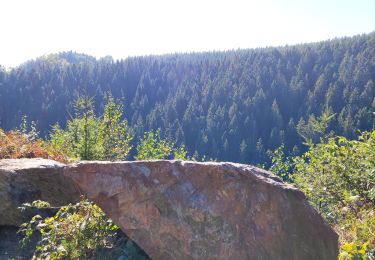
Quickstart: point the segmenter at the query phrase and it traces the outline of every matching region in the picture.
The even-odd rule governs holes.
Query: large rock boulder
[[[36,200],[41,200],[49,202],[52,207],[62,206],[74,202],[78,201],[80,197],[80,193],[77,187],[72,180],[63,175],[64,164],[50,160],[36,158],[32,159],[6,159],[0,160],[0,226],[18,226],[29,219],[36,212],[21,212],[18,207],[22,206],[23,203],[29,203]],[[45,209],[47,212],[49,209]]]
[[[135,241],[154,259],[337,259],[338,251],[337,235],[307,201],[303,193],[290,185],[282,183],[280,179],[268,172],[252,166],[229,163],[205,163],[161,160],[156,161],[122,162],[82,162],[65,167],[65,175],[71,177],[84,193],[101,207],[121,228],[131,239]]]

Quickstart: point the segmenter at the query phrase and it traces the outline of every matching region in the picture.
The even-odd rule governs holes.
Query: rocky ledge
[[[29,203],[38,200],[48,201],[54,207],[62,206],[78,201],[81,193],[73,181],[63,176],[64,164],[50,160],[36,158],[34,159],[6,159],[0,160],[0,226],[17,226],[30,219],[32,212],[25,214],[18,209],[24,203]]]
[[[127,162],[81,162],[66,166],[52,161],[39,159],[23,159],[19,160],[0,160],[0,203],[0,212],[1,226],[6,222],[12,222],[10,215],[15,206],[28,200],[43,199],[55,205],[78,199],[80,191],[100,206],[129,237],[140,245],[151,258],[156,259],[337,259],[338,251],[337,235],[308,202],[302,192],[290,185],[283,183],[279,178],[264,170],[252,166],[231,163],[172,161],[164,160]]]

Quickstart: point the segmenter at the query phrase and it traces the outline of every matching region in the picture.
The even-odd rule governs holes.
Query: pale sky
[[[371,32],[375,30],[375,0],[233,0],[224,1],[216,0],[134,0],[128,1],[102,0],[0,0],[0,64],[7,67],[12,67],[31,59],[47,54],[70,50],[99,57],[110,55],[117,59],[132,56],[181,52],[190,52],[273,46],[310,42]]]

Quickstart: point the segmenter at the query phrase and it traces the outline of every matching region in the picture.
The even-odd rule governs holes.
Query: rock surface
[[[71,179],[67,178],[62,174],[65,165],[55,161],[37,158],[35,159],[6,159],[0,160],[0,226],[18,226],[36,214],[32,212],[26,214],[21,212],[18,208],[24,203],[30,203],[36,200],[41,200],[49,202],[53,207],[65,205],[80,199],[80,193],[77,187]]]
[[[290,185],[283,184],[281,180],[268,172],[252,166],[229,163],[206,163],[158,160],[160,161],[119,162],[82,162],[67,166],[64,171],[65,175],[71,177],[84,193],[101,207],[121,228],[129,237],[140,245],[152,259],[337,259],[338,251],[337,235],[324,221],[320,215],[309,205],[303,193]]]

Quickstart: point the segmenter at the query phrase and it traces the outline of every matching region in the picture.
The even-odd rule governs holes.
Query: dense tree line
[[[267,150],[273,150],[283,144],[289,153],[299,153],[304,147],[299,134],[324,113],[330,116],[328,130],[353,139],[357,135],[356,130],[371,130],[374,123],[373,111],[375,104],[375,33],[315,43],[284,47],[216,52],[137,57],[114,61],[110,56],[98,60],[90,56],[69,52],[46,56],[9,70],[0,69],[0,128],[8,130],[18,126],[23,115],[34,121],[42,135],[46,135],[56,121],[63,127],[74,112],[73,104],[79,95],[92,96],[98,114],[104,110],[106,93],[110,93],[117,99],[122,100],[126,118],[133,133],[135,143],[146,131],[162,129],[162,135],[176,141],[178,145],[185,143],[188,153],[223,160],[257,163],[265,160]]]

